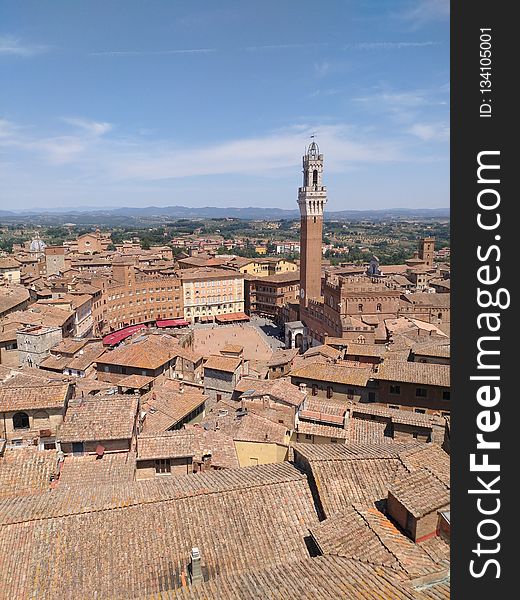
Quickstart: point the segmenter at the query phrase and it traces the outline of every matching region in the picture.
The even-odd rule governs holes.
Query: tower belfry
[[[322,185],[323,167],[323,156],[320,152],[317,143],[313,140],[309,146],[303,158],[303,183],[298,192],[298,202],[301,220],[300,247],[300,306],[305,307],[309,299],[319,299],[321,294],[322,232],[324,207],[327,201],[326,188]]]

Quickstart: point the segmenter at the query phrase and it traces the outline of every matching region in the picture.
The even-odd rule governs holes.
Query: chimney
[[[198,547],[193,547],[191,551],[190,560],[190,567],[191,580],[192,584],[198,583],[203,581],[200,552]]]
[[[179,393],[184,393],[184,384],[185,383],[181,382],[179,384]]]
[[[307,389],[306,391],[307,386],[306,383],[300,383],[299,385],[299,389],[302,393],[306,393]]]

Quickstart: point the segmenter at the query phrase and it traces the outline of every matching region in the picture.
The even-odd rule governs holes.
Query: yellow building
[[[220,315],[244,315],[244,277],[242,273],[231,270],[202,267],[182,270],[181,274],[183,294],[184,318],[191,323],[209,321]]]
[[[236,258],[234,262],[238,263],[239,272],[244,274],[253,275],[257,277],[265,277],[283,273],[294,272],[298,270],[298,266],[294,263],[285,259],[271,258],[270,257],[255,259],[243,259],[239,262]]]
[[[278,442],[264,441],[257,442],[249,441],[235,440],[235,447],[239,462],[240,467],[254,466],[263,464],[280,463],[288,459],[288,446]]]
[[[6,257],[0,257],[0,279],[5,279],[7,282],[19,284],[21,275],[21,263],[13,257],[8,256]]]

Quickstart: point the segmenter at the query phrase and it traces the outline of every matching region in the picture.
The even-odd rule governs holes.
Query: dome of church
[[[45,242],[38,237],[31,241],[30,248],[30,252],[44,252],[46,247],[46,246]]]

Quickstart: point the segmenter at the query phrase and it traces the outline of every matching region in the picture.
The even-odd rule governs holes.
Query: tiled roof
[[[147,435],[142,435],[138,436],[137,449],[137,456],[138,460],[160,459],[190,457],[194,456],[194,434],[183,429],[178,431],[172,431],[159,434]]]
[[[122,345],[112,350],[106,352],[96,361],[100,364],[106,364],[137,368],[147,370],[155,370],[162,366],[177,355],[180,347],[176,339],[170,335],[158,334],[156,335],[147,335],[142,340],[137,340],[132,343]]]
[[[193,432],[194,436],[194,460],[200,462],[204,456],[210,454],[212,467],[219,468],[239,468],[239,463],[234,442],[232,438],[219,431],[206,430],[198,425],[194,426],[188,425],[185,430]]]
[[[418,292],[416,293],[406,294],[404,297],[406,300],[412,303],[427,307],[450,308],[450,293],[443,293],[439,294],[435,293],[424,293]]]
[[[408,362],[394,361],[389,362],[385,361],[372,375],[373,379],[406,383],[412,383],[420,385],[427,385],[443,387],[450,387],[450,366],[437,364]]]
[[[118,380],[117,385],[121,387],[132,389],[140,389],[144,387],[154,381],[153,377],[146,376],[134,374],[135,375],[130,375],[120,380]]]
[[[13,257],[11,256],[8,256],[4,257],[0,257],[0,269],[7,269],[20,268],[21,263]]]
[[[336,425],[343,427],[345,419],[344,415],[338,414],[334,414],[330,412],[321,412],[307,409],[303,409],[298,411],[299,417],[301,419]]]
[[[242,414],[238,411],[238,406],[221,401],[212,407],[211,411],[201,423],[205,428],[220,431],[236,441],[245,441],[269,443],[275,443],[285,445],[286,439],[287,429],[285,425],[274,422],[267,418],[249,411]]]
[[[313,527],[311,533],[322,554],[342,556],[389,567],[397,566],[397,561],[393,554],[388,550],[363,517],[361,509],[349,506],[332,517],[326,519]]]
[[[69,310],[53,306],[49,306],[36,303],[26,310],[10,313],[6,318],[6,322],[15,322],[24,325],[42,325],[46,327],[62,327],[67,321],[73,317],[74,312]]]
[[[228,343],[221,349],[221,353],[239,353],[243,352],[244,348],[242,345],[236,344]]]
[[[297,407],[301,405],[307,395],[302,392],[286,378],[270,379],[263,380],[244,378],[235,386],[235,392],[240,392],[244,398],[258,398],[267,395],[276,401],[293,406]]]
[[[448,543],[443,540],[440,536],[435,536],[420,542],[420,548],[424,551],[437,563],[442,564],[447,567],[449,567],[450,561],[450,547]]]
[[[397,409],[393,409],[380,405],[372,405],[365,403],[359,403],[352,406],[350,410],[353,416],[360,415],[370,415],[382,417],[394,423],[411,425],[431,429],[434,425],[443,426],[445,423],[445,418],[429,414],[416,413],[409,410]]]
[[[389,487],[389,491],[408,511],[418,518],[423,516],[431,512],[446,506],[450,503],[450,489],[444,484],[427,469],[420,469],[396,480]]]
[[[322,436],[340,439],[347,439],[347,430],[342,427],[337,427],[320,423],[316,423],[300,420],[297,425],[296,432],[304,434]]]
[[[291,349],[287,350],[278,350],[273,353],[267,364],[270,367],[278,366],[286,364],[292,361],[299,351],[298,349]]]
[[[446,486],[450,487],[450,461],[449,456],[438,444],[426,444],[408,448],[400,453],[400,458],[406,468],[412,472],[418,469],[425,468],[429,471]]]
[[[292,370],[290,373],[291,378],[304,379],[350,385],[360,387],[366,386],[368,379],[373,375],[372,368],[356,367],[349,367],[337,364],[321,363],[317,363]]]
[[[422,467],[422,460],[427,460],[433,444],[403,443],[389,440],[385,443],[375,444],[322,444],[318,445],[297,443],[293,444],[296,463],[301,465],[312,475],[318,488],[321,505],[326,516],[330,516],[344,509],[355,502],[371,508],[376,502],[386,499],[389,486],[395,481]],[[410,457],[423,453],[421,457],[415,457],[420,466],[412,465]],[[441,451],[437,445],[433,452]],[[302,457],[306,462],[302,463]]]
[[[95,342],[89,344],[73,358],[68,362],[67,368],[72,370],[83,371],[87,370],[92,365],[96,362],[99,357],[103,354],[104,350],[101,342]]]
[[[413,351],[415,355],[430,357],[441,358],[450,358],[450,342],[443,341],[442,343],[423,345],[416,347]]]
[[[242,362],[241,358],[230,357],[219,355],[211,355],[208,359],[204,364],[204,369],[221,371],[234,373],[238,369]]]
[[[143,432],[147,434],[152,433],[158,433],[166,431],[184,418],[208,399],[206,395],[202,394],[200,390],[190,390],[185,388],[183,392],[161,388],[147,396],[142,408],[146,411],[146,415],[143,426]]]
[[[393,442],[392,438],[385,436],[388,424],[364,419],[357,419],[352,417],[348,420],[347,429],[348,435],[347,437],[348,443],[355,444],[379,444]]]
[[[40,368],[45,370],[49,370],[61,372],[66,368],[68,364],[71,359],[69,356],[59,356],[51,354],[40,361]]]
[[[66,456],[60,467],[59,484],[59,489],[76,486],[82,488],[110,483],[127,482],[133,481],[135,477],[135,454],[131,452],[123,452],[121,453],[105,453],[101,459],[96,455],[72,456]]]
[[[24,302],[28,301],[30,295],[28,290],[23,287],[24,286],[18,286],[0,287],[0,315],[14,308]]]
[[[306,357],[317,355],[321,355],[331,359],[339,359],[341,355],[340,351],[335,349],[328,345],[320,345],[313,347],[309,348],[304,354],[305,358]]]
[[[382,344],[368,344],[351,343],[349,342],[347,346],[346,354],[351,355],[366,357],[374,357],[379,358],[383,357],[387,354],[387,350],[386,345]]]
[[[88,339],[84,338],[82,339],[64,338],[60,342],[51,348],[51,353],[56,354],[68,354],[72,356],[78,352],[88,344]]]
[[[343,419],[348,408],[343,400],[327,399],[318,397],[308,396],[305,402],[305,410],[312,411],[320,414],[338,416]]]
[[[27,384],[19,387],[3,384],[0,387],[0,412],[16,411],[23,410],[40,410],[64,407],[65,401],[69,393],[69,383],[61,383],[51,384],[44,382],[31,381]]]
[[[306,477],[288,463],[240,469],[231,469],[113,485],[87,486],[83,489],[56,489],[32,502],[30,497],[0,502],[0,575],[5,596],[13,598],[43,597],[52,598],[105,598],[124,599],[158,595],[166,590],[181,587],[181,573],[186,569],[192,546],[200,547],[203,574],[209,580],[259,568],[279,567],[282,562],[295,563],[309,557],[304,537],[308,535],[308,529],[318,522]],[[56,578],[56,567],[66,555],[66,566]]]
[[[51,450],[40,451],[34,446],[6,450],[0,460],[0,499],[4,498],[36,493],[42,493],[49,490],[50,476],[55,473],[56,463],[56,452]]]
[[[57,434],[57,439],[62,442],[99,441],[117,439],[131,439],[138,405],[138,399],[135,395],[127,394],[128,395],[91,396],[75,401],[69,405],[65,418]]]
[[[336,556],[320,556],[284,563],[279,565],[218,578],[181,589],[175,592],[163,592],[160,597],[165,600],[273,600],[297,598],[303,600],[382,600],[422,600],[409,585],[396,579],[395,571]],[[159,596],[146,596],[146,600],[158,600]]]

